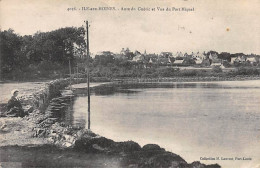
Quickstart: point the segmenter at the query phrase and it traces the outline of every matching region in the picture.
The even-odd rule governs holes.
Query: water
[[[143,84],[127,86],[109,86],[98,88],[91,94],[91,128],[94,132],[117,141],[133,140],[142,145],[149,143],[155,143],[166,149],[182,156],[187,162],[200,161],[207,164],[218,163],[223,167],[259,167],[260,161],[260,80],[254,81],[210,82],[186,83],[172,83],[150,84]],[[73,117],[70,121],[72,125],[86,127],[87,103],[87,97],[83,94],[78,94],[71,109]],[[201,157],[216,158],[233,158],[233,160],[200,160]],[[250,158],[253,160],[235,160],[235,157],[242,158]]]

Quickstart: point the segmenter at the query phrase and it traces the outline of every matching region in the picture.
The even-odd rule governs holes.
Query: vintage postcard
[[[149,168],[260,168],[260,163],[260,43],[260,0],[254,0],[141,0],[0,0],[0,159],[0,167],[37,168]]]

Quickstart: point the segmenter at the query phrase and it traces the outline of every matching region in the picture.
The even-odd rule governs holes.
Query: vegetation
[[[20,36],[10,29],[9,30],[0,32],[0,66],[1,64],[0,76],[1,80],[22,80],[39,79],[43,78],[50,79],[62,77],[68,77],[69,73],[69,63],[71,63],[72,68],[72,72],[75,72],[75,67],[78,66],[78,70],[81,75],[85,74],[86,61],[85,60],[85,49],[86,45],[84,39],[84,29],[82,28],[67,27],[49,32],[38,32],[33,35]],[[130,61],[136,55],[128,50],[126,54],[115,54],[108,52],[96,55],[95,58],[90,58],[90,73],[92,77],[103,77],[108,79],[113,78],[123,78],[127,77],[142,78],[175,77],[214,76],[224,76],[247,75],[259,75],[259,61],[257,65],[253,66],[248,62],[235,62],[234,67],[238,68],[232,72],[225,72],[219,67],[213,67],[212,70],[201,70],[197,69],[181,70],[168,64],[160,64],[156,61],[158,57],[156,54],[146,54],[142,62]],[[224,67],[231,67],[230,61],[232,56],[241,55],[245,55],[241,53],[237,54],[232,54],[225,52],[219,53],[214,51],[210,51],[205,54],[207,55],[216,53],[223,62]],[[186,58],[181,66],[186,66],[195,65],[195,61],[190,58]],[[211,61],[205,59],[202,65],[209,66]],[[148,62],[150,59],[154,62],[152,64]],[[169,59],[173,62],[174,58]]]
[[[32,36],[20,36],[14,33],[14,31],[10,29],[6,31],[1,31],[0,34],[1,64],[1,79],[14,79],[14,80],[33,77],[48,77],[52,75],[67,73],[66,71],[68,67],[69,60],[71,60],[72,65],[75,65],[76,57],[73,53],[73,42],[84,47],[84,40],[81,35],[83,32],[83,28],[63,28],[51,32],[41,33],[43,32],[38,32]]]

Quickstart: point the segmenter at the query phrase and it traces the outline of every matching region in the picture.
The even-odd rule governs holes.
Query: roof
[[[159,63],[163,63],[168,64],[166,63],[171,63],[171,62],[169,58],[159,58]]]
[[[209,58],[212,59],[217,59],[218,58],[217,54],[213,53],[215,54],[211,54],[210,52]]]
[[[139,54],[135,56],[134,56],[132,60],[133,61],[137,61],[135,62],[140,61],[144,60],[144,56],[140,54]]]
[[[204,59],[207,57],[202,53],[197,52],[196,55],[194,52],[192,55],[193,58],[197,58]]]
[[[182,64],[184,60],[182,59],[180,60],[176,60],[175,59],[174,64]]]
[[[100,52],[99,52],[95,55],[114,55],[112,52],[108,51],[102,51]]]
[[[221,66],[221,63],[212,63],[211,66]]]
[[[172,53],[170,52],[161,52],[159,56],[167,57],[171,57],[172,55]]]
[[[203,60],[197,58],[195,61],[196,64],[202,64]]]
[[[255,57],[247,57],[247,61],[253,62],[257,62],[256,61]]]

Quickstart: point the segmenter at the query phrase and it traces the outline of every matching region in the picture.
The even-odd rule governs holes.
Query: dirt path
[[[24,118],[17,117],[13,118],[0,118],[0,146],[15,145],[23,146],[28,145],[32,145],[32,144],[36,145],[49,143],[43,138],[35,138],[33,137],[35,133],[34,129],[36,126],[36,124],[32,122],[27,120],[27,118]]]
[[[25,82],[21,83],[17,82],[18,83],[0,83],[0,95],[1,93],[0,99],[0,103],[7,103],[11,96],[11,94],[10,94],[13,89],[17,89],[21,92],[19,92],[19,96],[28,95],[33,93],[31,92],[34,92],[45,87],[45,83],[48,83],[46,82]]]

